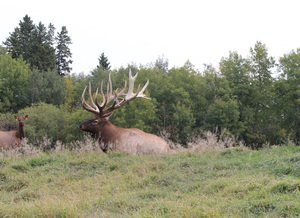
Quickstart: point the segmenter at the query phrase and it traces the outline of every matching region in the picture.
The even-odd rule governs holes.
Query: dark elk
[[[18,130],[8,131],[0,131],[0,149],[8,149],[16,147],[19,147],[21,144],[21,140],[26,137],[25,136],[24,125],[24,121],[27,120],[28,116],[27,114],[25,117],[19,117],[15,116],[15,118],[18,122],[19,123],[19,127]]]
[[[103,80],[102,82],[100,91],[103,99],[100,105],[98,101],[98,89],[97,89],[94,102],[91,92],[91,84],[89,84],[89,96],[91,105],[87,104],[85,97],[85,93],[87,86],[84,90],[82,96],[82,105],[84,109],[95,114],[95,118],[91,119],[80,125],[78,128],[82,131],[88,132],[97,139],[101,147],[104,152],[111,150],[119,152],[124,152],[130,155],[137,155],[154,154],[167,153],[170,149],[167,143],[161,138],[155,135],[146,133],[136,128],[131,128],[127,129],[118,127],[110,123],[109,119],[113,114],[115,110],[123,106],[127,103],[137,98],[141,98],[150,99],[143,93],[149,84],[149,79],[141,90],[139,85],[135,94],[134,92],[134,82],[137,76],[137,74],[133,77],[130,70],[129,73],[129,85],[127,94],[125,93],[126,87],[126,80],[123,90],[118,93],[118,89],[116,89],[113,96],[113,91],[111,79],[111,75],[109,73],[109,82],[107,85],[106,97],[103,92]]]

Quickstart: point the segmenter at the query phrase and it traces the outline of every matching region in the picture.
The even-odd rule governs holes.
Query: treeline
[[[17,113],[21,116],[29,115],[25,129],[30,142],[37,144],[44,138],[52,138],[53,144],[57,140],[67,143],[82,139],[83,134],[77,130],[77,126],[88,119],[93,118],[92,114],[81,108],[81,95],[85,86],[91,81],[93,92],[100,86],[102,79],[106,85],[110,71],[112,75],[113,88],[122,88],[128,77],[129,68],[133,73],[140,72],[135,83],[143,85],[149,79],[150,83],[146,91],[151,100],[137,99],[116,111],[111,120],[115,125],[126,128],[136,127],[148,132],[154,133],[167,132],[170,139],[184,145],[195,135],[200,134],[204,130],[216,131],[216,129],[236,138],[252,148],[261,148],[265,143],[276,144],[286,144],[292,142],[299,144],[300,140],[300,49],[283,55],[277,63],[274,58],[269,56],[267,46],[258,41],[250,51],[248,57],[243,57],[236,52],[231,52],[220,60],[219,69],[207,64],[201,73],[188,60],[183,67],[176,67],[169,69],[168,61],[161,58],[146,66],[138,66],[134,64],[111,70],[107,58],[102,54],[97,67],[89,74],[79,74],[59,73],[57,65],[52,68],[43,69],[33,65],[21,55],[15,58],[11,50],[0,46],[0,129],[10,130],[15,125],[12,113]]]

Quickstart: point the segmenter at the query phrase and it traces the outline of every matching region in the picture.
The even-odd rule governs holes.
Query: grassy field
[[[300,216],[300,147],[280,147],[256,151],[241,148],[214,150],[196,153],[189,151],[182,151],[171,154],[155,156],[129,156],[119,153],[104,154],[99,152],[58,152],[47,154],[40,152],[33,155],[22,155],[16,156],[2,155],[0,161],[0,217],[35,217],[39,216],[44,217],[268,217],[295,217]]]

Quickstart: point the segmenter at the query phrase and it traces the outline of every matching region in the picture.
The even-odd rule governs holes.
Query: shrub
[[[82,123],[91,118],[92,118],[90,113],[86,111],[81,109],[77,110],[72,113],[68,113],[65,109],[49,104],[44,103],[40,103],[36,104],[22,110],[17,114],[24,115],[28,115],[29,117],[25,125],[25,133],[28,140],[31,144],[40,146],[42,144],[45,148],[45,143],[44,143],[47,138],[50,139],[50,147],[46,145],[46,150],[55,145],[58,140],[64,144],[80,140],[86,135],[77,129],[77,126]]]
[[[26,114],[29,116],[26,122],[25,127],[25,133],[30,143],[37,145],[38,141],[43,141],[45,137],[51,138],[54,144],[57,140],[65,142],[66,138],[66,131],[68,123],[68,114],[63,110],[53,105],[44,103],[39,103],[32,106],[19,111],[19,114]]]

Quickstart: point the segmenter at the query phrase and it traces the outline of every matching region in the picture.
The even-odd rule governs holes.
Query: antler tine
[[[91,84],[89,81],[89,97],[92,107],[97,109],[97,107],[93,100],[91,92]]]
[[[111,111],[119,108],[126,104],[128,102],[134,99],[138,96],[140,88],[140,84],[139,86],[138,84],[137,93],[134,94],[129,98],[125,100],[124,98],[119,104],[114,104],[114,106],[112,110]]]
[[[126,99],[131,97],[133,95],[134,83],[136,78],[138,74],[137,72],[135,76],[132,76],[131,69],[129,69],[129,86],[127,95],[125,97]]]
[[[143,93],[149,84],[149,80],[148,79],[146,83],[140,92],[138,92],[138,96],[137,97],[148,99],[150,100],[151,98],[148,97]]]
[[[122,96],[122,95],[125,96],[126,94],[124,92],[126,88],[127,84],[127,82],[125,79],[125,84],[123,90],[117,94],[117,97]],[[117,89],[116,92],[117,93]]]
[[[101,110],[101,108],[98,102],[98,87],[96,90],[95,99],[95,103],[97,107],[99,110],[100,112]]]
[[[87,110],[88,111],[93,112],[91,113],[98,114],[99,112],[99,111],[96,106],[96,109],[92,107],[88,104],[87,103],[85,99],[85,92],[87,87],[85,87],[85,88],[82,95],[82,104],[83,108]]]
[[[97,91],[96,97],[95,99],[97,107],[99,108],[99,112],[100,110],[101,112],[104,107],[103,106],[106,99],[105,98],[103,91],[103,81],[102,79],[100,91],[102,96],[102,101],[101,105],[99,105],[98,98],[97,97],[98,93]],[[96,90],[98,91],[98,89]]]
[[[111,75],[111,71],[109,74],[109,86],[110,84],[109,93],[109,97],[110,97],[108,101],[109,102],[112,97],[112,90],[113,90],[112,86]]]

